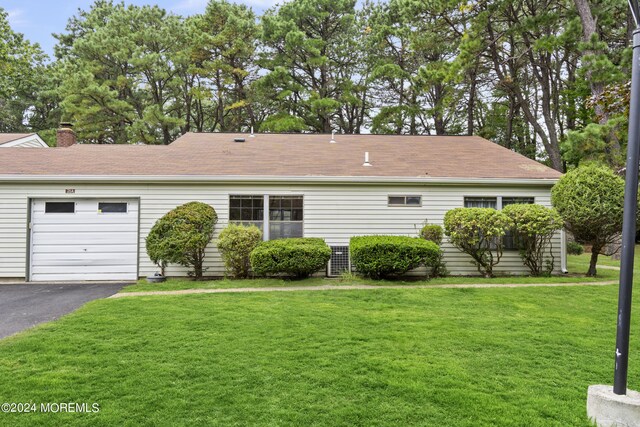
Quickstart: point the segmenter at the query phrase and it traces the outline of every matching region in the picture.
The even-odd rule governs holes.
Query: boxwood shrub
[[[331,250],[324,240],[319,238],[288,238],[262,242],[252,251],[250,257],[251,267],[254,273],[261,276],[282,274],[299,278],[304,278],[326,267],[331,255]]]
[[[421,265],[425,265],[430,268],[437,261],[439,254],[439,247],[433,242],[418,238],[403,236],[374,235],[353,237],[350,241],[350,250],[352,263],[355,267],[357,272],[371,278],[378,279],[401,275]]]
[[[573,255],[581,255],[584,253],[584,249],[583,245],[573,241],[569,241],[566,246],[567,248],[567,253]]]

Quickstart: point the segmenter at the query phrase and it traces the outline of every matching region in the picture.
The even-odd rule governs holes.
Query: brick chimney
[[[72,123],[62,122],[57,130],[56,139],[56,147],[68,147],[76,144],[76,135],[72,128]]]

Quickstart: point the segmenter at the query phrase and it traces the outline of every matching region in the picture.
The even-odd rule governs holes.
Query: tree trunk
[[[592,252],[590,260],[590,265],[587,274],[587,276],[591,277],[595,277],[597,273],[596,266],[599,253],[599,251],[594,248],[592,248]]]

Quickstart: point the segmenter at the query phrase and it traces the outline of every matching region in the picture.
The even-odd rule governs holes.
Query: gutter
[[[9,175],[0,175],[0,183],[50,183],[54,182],[63,183],[73,182],[100,183],[191,183],[195,184],[216,183],[323,183],[362,184],[376,183],[381,184],[432,184],[455,185],[500,185],[551,186],[557,182],[556,178],[527,179],[511,178],[460,178],[438,177],[412,177],[330,176],[266,176],[228,175],[224,176],[208,175],[176,175],[172,176],[160,175],[41,175],[11,174]]]
[[[567,249],[566,232],[564,228],[562,228],[560,233],[561,249],[561,271],[564,275],[568,273],[567,264]]]

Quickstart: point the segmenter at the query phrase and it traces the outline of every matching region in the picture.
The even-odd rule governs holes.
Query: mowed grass
[[[0,425],[130,425],[409,426],[588,426],[585,410],[587,385],[612,382],[617,286],[557,288],[403,289],[137,297],[95,301],[62,319],[0,342],[0,402],[98,402],[101,412],[89,414],[0,414]],[[640,389],[640,337],[633,327],[629,387]],[[632,318],[640,318],[637,303]]]
[[[226,289],[230,288],[314,286],[331,285],[335,286],[364,284],[376,286],[400,285],[419,286],[450,284],[473,284],[477,283],[494,284],[514,284],[588,282],[617,280],[619,276],[619,271],[607,269],[599,269],[597,277],[586,277],[584,273],[588,270],[590,253],[579,256],[568,256],[568,266],[569,274],[546,277],[514,276],[506,276],[487,279],[476,276],[453,276],[428,280],[422,280],[418,278],[413,280],[370,280],[365,278],[352,276],[343,278],[336,278],[314,277],[303,280],[269,279],[254,279],[238,280],[228,279],[197,281],[183,278],[172,278],[163,283],[147,283],[144,278],[134,285],[123,288],[120,292],[158,291],[181,290],[198,288],[203,289]],[[610,257],[600,256],[599,264],[615,266],[619,265],[619,261],[611,260]]]

